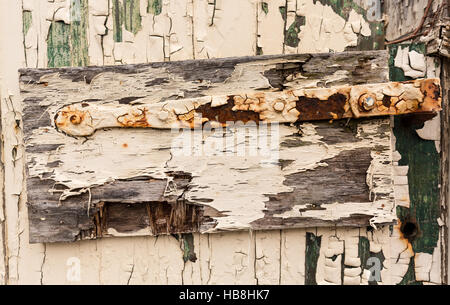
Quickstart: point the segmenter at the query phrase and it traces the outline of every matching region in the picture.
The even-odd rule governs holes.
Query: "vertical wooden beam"
[[[448,243],[449,239],[448,228],[450,196],[449,197],[450,189],[449,177],[450,169],[449,163],[450,143],[449,139],[450,135],[450,87],[450,59],[443,57],[441,65],[442,69],[442,77],[441,81],[443,97],[442,101],[443,109],[441,113],[441,165],[442,169],[441,174],[441,219],[443,222],[441,244],[442,249],[441,266],[441,275],[444,284],[448,284],[450,281],[448,277],[449,262],[448,251]]]
[[[441,67],[442,71],[441,81],[443,97],[442,101],[444,106],[441,116],[442,120],[441,127],[441,140],[442,162],[442,177],[441,194],[442,217],[444,222],[443,231],[443,236],[441,241],[443,249],[441,260],[441,276],[443,280],[443,283],[448,285],[450,283],[449,266],[450,259],[449,258],[449,247],[450,239],[449,234],[450,204],[450,184],[449,180],[450,170],[450,108],[450,58],[442,57]],[[447,1],[447,6],[444,10],[444,16],[450,17],[450,1]]]
[[[398,165],[409,167],[408,176],[410,207],[397,206],[397,213],[400,223],[401,238],[408,240],[412,247],[414,253],[426,253],[432,255],[434,250],[438,245],[440,228],[438,220],[441,215],[441,203],[440,194],[441,170],[440,154],[436,149],[434,141],[424,140],[418,136],[416,130],[422,128],[425,121],[432,118],[426,116],[394,117],[394,134],[396,138],[396,144],[395,149],[402,155]],[[403,70],[394,66],[394,57],[400,47],[405,47],[405,45],[392,45],[389,50],[390,54],[389,66],[390,70],[390,80],[401,81],[411,79],[405,75]],[[413,256],[409,264],[409,268],[400,284],[422,284],[415,278],[415,261]],[[423,54],[426,48],[422,43],[407,45],[410,51],[414,50]],[[427,156],[426,161],[423,156]]]

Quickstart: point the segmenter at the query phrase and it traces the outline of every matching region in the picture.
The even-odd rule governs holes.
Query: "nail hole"
[[[402,232],[403,236],[409,240],[411,240],[415,238],[418,232],[418,228],[415,222],[407,221],[403,223],[402,224],[400,230]]]

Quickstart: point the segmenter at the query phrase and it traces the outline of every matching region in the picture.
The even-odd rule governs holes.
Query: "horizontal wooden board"
[[[19,72],[24,108],[23,127],[26,145],[28,198],[30,226],[30,242],[55,242],[107,236],[148,235],[193,232],[216,232],[247,229],[267,229],[324,226],[366,226],[395,222],[390,119],[374,118],[288,124],[277,124],[197,131],[163,130],[148,128],[106,128],[84,137],[73,137],[58,131],[54,123],[55,114],[63,107],[74,103],[136,105],[144,98],[146,103],[158,103],[169,100],[246,92],[258,92],[387,82],[387,53],[383,51],[246,57],[103,67],[47,69],[24,69]]]

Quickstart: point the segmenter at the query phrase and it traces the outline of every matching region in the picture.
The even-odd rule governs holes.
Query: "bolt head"
[[[372,109],[376,106],[376,97],[372,94],[363,94],[359,99],[359,104],[361,109],[367,111],[371,110]]]
[[[273,107],[276,111],[280,112],[284,110],[285,104],[283,102],[280,101],[276,102],[273,106]]]
[[[75,125],[76,125],[80,124],[82,120],[80,116],[81,115],[76,114],[72,114],[70,117],[70,122]]]

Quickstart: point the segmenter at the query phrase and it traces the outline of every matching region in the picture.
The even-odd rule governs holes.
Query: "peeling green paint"
[[[367,20],[367,11],[363,8],[355,3],[351,0],[313,0],[314,5],[318,2],[322,4],[322,5],[331,6],[334,12],[340,16],[347,22],[351,11],[353,10],[357,13],[363,16],[364,20],[366,20],[369,24],[371,32],[371,35],[366,37],[361,34],[358,34],[358,38],[357,47],[350,47],[345,50],[379,50],[384,49],[384,44],[385,40],[384,33],[384,26],[382,22],[372,21]]]
[[[370,242],[368,238],[366,237],[361,237],[360,235],[359,239],[358,250],[358,257],[360,258],[361,266],[361,276],[365,269],[366,270],[370,270],[374,266],[368,263],[369,258],[375,258],[379,260],[381,269],[373,272],[378,272],[384,269],[384,265],[385,257],[382,251],[375,253],[370,251]],[[378,285],[377,281],[370,281],[369,279],[369,285]],[[380,281],[384,279],[380,278]],[[380,276],[381,277],[381,273]]]
[[[404,75],[404,73],[402,69],[394,66],[395,56],[396,58],[397,51],[399,47],[403,48],[408,47],[410,51],[414,50],[415,51],[422,54],[425,54],[426,48],[427,47],[423,44],[394,44],[396,45],[391,45],[389,48],[389,79],[392,80],[396,81],[411,80],[412,78]]]
[[[177,241],[181,241],[180,245],[183,252],[183,260],[185,264],[187,261],[196,262],[197,259],[194,247],[194,238],[192,233],[183,233],[181,234],[171,234]]]
[[[303,16],[296,15],[294,22],[286,29],[287,25],[286,23],[287,21],[287,13],[286,6],[280,6],[279,9],[281,15],[284,22],[284,45],[286,45],[292,47],[297,47],[300,41],[299,37],[298,39],[298,35],[300,32],[300,26],[305,25],[305,17]]]
[[[300,26],[305,25],[305,17],[303,16],[299,16],[297,15],[294,22],[290,25],[285,34],[285,42],[284,40],[285,45],[292,47],[298,47],[300,40],[297,35],[300,33]]]
[[[263,55],[263,51],[262,47],[257,46],[256,49],[256,55]]]
[[[370,255],[370,243],[368,239],[369,238],[359,236],[358,249],[358,257],[360,258],[361,266],[361,276],[362,274],[364,269],[367,269],[367,260],[369,259]]]
[[[140,14],[140,0],[113,0],[112,14],[113,18],[113,36],[115,42],[122,42],[123,38],[122,25],[128,31],[135,35],[141,30],[142,26],[142,18]]]
[[[385,48],[385,43],[384,28],[382,23],[376,22],[369,22],[369,26],[371,31],[371,36],[364,36],[360,34],[358,34],[357,50],[380,50]]]
[[[305,266],[305,285],[317,285],[316,277],[317,265],[320,253],[321,240],[321,236],[316,236],[312,233],[306,232],[306,243]]]
[[[30,11],[23,11],[22,20],[23,18],[23,32],[24,36],[27,34],[32,24],[32,12]]]
[[[113,37],[115,42],[122,42],[122,27],[123,19],[122,15],[121,2],[118,0],[113,0],[112,12],[113,20]]]
[[[132,34],[137,34],[137,33],[142,27],[141,23],[142,19],[140,13],[140,1],[138,0],[124,0],[123,8],[124,12],[123,13],[125,29],[128,31],[134,33]]]
[[[347,21],[349,17],[350,13],[352,9],[356,11],[359,14],[361,14],[365,16],[366,13],[364,9],[356,4],[351,0],[313,0],[314,5],[318,2],[326,6],[331,6],[331,7],[335,13],[336,13]]]
[[[66,24],[62,21],[52,21],[49,30],[47,45],[47,49],[48,67],[82,66],[85,66],[89,64],[88,50],[87,33],[88,23],[87,24],[88,8],[88,0],[71,0],[71,24]]]
[[[47,47],[48,67],[64,67],[71,66],[70,45],[70,26],[61,21],[53,21],[50,26],[48,38],[47,43]]]
[[[194,241],[193,234],[191,233],[181,234],[182,237],[183,245],[184,246],[183,251],[183,258],[184,262],[190,261],[194,263],[197,259],[196,254],[194,250]]]
[[[88,0],[71,0],[71,29],[71,34],[70,38],[71,42],[71,66],[86,66],[89,64],[87,31],[88,31]]]
[[[283,20],[286,22],[287,18],[287,13],[286,6],[280,6],[279,9],[281,15]]]
[[[162,10],[162,0],[148,0],[147,12],[153,14],[153,15],[157,15],[161,14]]]
[[[440,172],[441,168],[440,159],[440,154],[437,152],[434,141],[423,140],[417,134],[416,129],[423,128],[424,122],[413,121],[409,116],[399,116],[394,118],[394,134],[396,138],[396,149],[402,156],[398,163],[402,166],[409,165],[408,177],[410,204],[410,208],[400,207],[396,209],[399,220],[403,223],[407,221],[412,221],[417,224],[418,234],[410,240],[414,253],[422,252],[432,254],[434,249],[438,245],[439,233],[439,225],[437,220],[440,216]],[[412,79],[405,76],[403,70],[393,66],[398,47],[408,46],[410,50],[414,50],[421,53],[425,53],[425,46],[422,44],[402,45],[389,46],[389,59],[390,81],[402,81]],[[402,284],[416,284],[414,270],[414,259],[412,258],[410,262],[408,271],[402,281]]]
[[[414,261],[414,257],[411,257],[410,260],[408,267],[408,269],[406,273],[399,284],[397,285],[422,285],[422,282],[420,282],[416,281],[415,274]]]
[[[261,4],[261,8],[266,15],[267,15],[269,10],[268,3],[266,2],[262,2]]]

